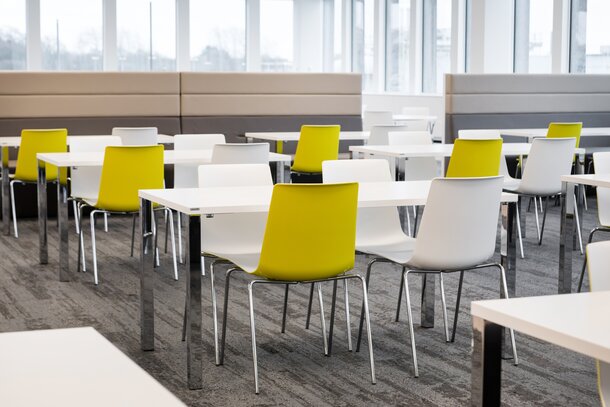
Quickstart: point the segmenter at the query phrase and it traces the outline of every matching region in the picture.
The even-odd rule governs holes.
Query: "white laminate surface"
[[[561,181],[575,184],[579,184],[600,187],[610,188],[610,174],[583,174],[581,175],[577,174],[575,175],[565,175],[561,177]]]
[[[138,191],[140,197],[189,215],[253,212],[263,212],[268,210],[273,188],[272,186],[252,186],[245,187],[199,188],[142,190]],[[425,205],[429,190],[431,181],[403,181],[391,182],[382,182],[360,183],[359,187],[358,206],[364,207]],[[516,202],[517,196],[513,194],[503,193],[502,202]]]
[[[80,166],[78,167],[91,166],[100,166],[103,164],[104,152],[67,152],[65,153],[38,153],[37,158],[43,161],[56,166],[61,167]],[[203,150],[164,150],[164,164],[206,164],[211,163],[212,149],[207,149]],[[288,155],[273,153],[269,153],[269,162],[290,162],[292,158]]]
[[[391,157],[407,158],[426,157],[442,158],[451,156],[454,144],[423,144],[421,145],[378,145],[350,146],[349,150],[353,152]],[[531,148],[531,143],[504,143],[502,147],[502,155],[509,156],[513,156],[528,155]],[[578,154],[584,154],[584,149],[579,148],[574,150]]]
[[[167,406],[186,406],[183,403],[94,329],[90,327],[5,333],[0,334],[0,406],[46,406],[79,407],[140,406],[144,407]]]
[[[496,300],[476,301],[471,303],[471,311],[472,315],[534,337],[609,363],[610,359],[610,291],[589,293],[568,294],[534,297],[528,297]]]
[[[399,114],[394,114],[393,116],[392,114],[392,119],[399,122],[402,121],[424,121],[433,122],[437,120],[437,116],[431,115],[419,115]]]
[[[300,137],[300,132],[246,132],[245,137],[259,140],[278,141],[298,141]],[[342,140],[368,140],[370,132],[366,131],[341,131],[339,139]]]
[[[547,128],[531,128],[527,129],[500,129],[500,134],[504,136],[511,136],[532,138],[541,137],[546,137],[547,132]],[[587,128],[582,128],[581,137],[602,136],[610,136],[610,127],[585,127]]]
[[[20,147],[21,137],[15,136],[8,136],[6,137],[0,137],[0,146],[13,147]],[[157,142],[160,144],[174,144],[174,137],[172,136],[161,134],[157,134]],[[101,137],[107,137],[107,135],[77,135],[73,136],[67,136],[67,142],[69,146],[71,141],[71,140],[75,138],[84,137],[90,138]]]

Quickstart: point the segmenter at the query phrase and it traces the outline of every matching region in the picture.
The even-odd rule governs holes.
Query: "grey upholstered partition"
[[[340,124],[343,130],[361,130],[361,74],[305,73],[181,73],[181,90],[182,132],[187,133],[225,133],[229,142],[244,141],[241,137],[245,132],[282,131],[299,131],[301,124]],[[290,152],[289,145],[286,152]]]
[[[448,74],[445,78],[445,101],[446,105],[445,142],[452,143],[460,129],[511,128],[524,128],[547,127],[550,121],[581,121],[585,127],[610,127],[610,75],[548,74]],[[581,146],[610,146],[610,134],[609,137],[588,137],[581,141]]]

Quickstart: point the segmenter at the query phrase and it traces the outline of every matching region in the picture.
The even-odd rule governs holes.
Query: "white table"
[[[300,136],[300,132],[246,132],[245,135],[247,142],[252,142],[256,140],[262,140],[274,142],[276,143],[276,150],[279,154],[283,152],[283,142],[298,142]],[[371,132],[368,131],[340,131],[339,141],[348,140],[358,140],[367,141]]]
[[[5,235],[10,235],[10,190],[9,165],[8,158],[9,148],[20,148],[21,137],[10,136],[8,137],[0,137],[0,155],[1,169],[0,174],[2,175],[1,190],[0,189],[2,204],[2,227]],[[174,137],[172,136],[161,134],[157,134],[157,140],[159,144],[174,144]],[[106,135],[80,135],[76,136],[67,136],[67,142],[70,146],[71,141],[83,137],[87,137],[87,139],[103,137],[109,137]]]
[[[142,241],[140,282],[141,286],[141,350],[154,350],[154,267],[152,230],[150,221],[152,214],[152,202],[157,203],[182,213],[188,217],[187,226],[188,243],[186,256],[188,273],[187,292],[187,360],[189,389],[201,389],[202,383],[201,299],[201,280],[200,257],[201,237],[200,216],[211,216],[229,213],[264,212],[268,211],[273,188],[269,186],[240,187],[141,190],[139,194],[141,201],[140,216]],[[425,205],[430,187],[430,181],[410,181],[408,182],[385,182],[361,183],[359,187],[358,207],[366,207]],[[506,269],[510,296],[515,294],[516,278],[515,212],[517,196],[504,193],[502,199],[501,262]],[[426,306],[422,306],[422,326],[434,326],[434,276],[427,276],[429,280],[426,284],[422,297]]]
[[[397,124],[401,124],[405,122],[422,121],[427,122],[427,130],[432,134],[434,130],[435,123],[437,119],[437,116],[431,115],[404,114],[393,114],[392,117],[393,121]]]
[[[54,406],[77,407],[140,406],[145,407],[186,406],[181,401],[95,330],[91,327],[4,333],[0,334],[0,406]]]
[[[548,129],[546,128],[531,128],[527,129],[499,129],[501,135],[505,136],[522,137],[526,138],[530,141],[535,138],[546,137]],[[583,127],[581,131],[581,137],[609,136],[610,136],[610,127]]]
[[[610,305],[610,291],[601,292],[535,297],[514,298],[499,300],[476,301],[471,303],[474,346],[472,357],[472,377],[471,382],[472,406],[500,406],[501,370],[501,327],[507,327],[536,338],[594,358],[606,363],[610,363],[610,320],[608,316]]]
[[[574,201],[575,185],[585,185],[599,187],[610,188],[610,174],[593,174],[583,175],[579,174],[577,175],[566,175],[561,177],[563,188],[566,192],[561,201],[559,264],[558,293],[570,293],[572,285],[572,254],[575,247],[575,236],[577,225],[575,219],[575,211],[582,212],[580,199],[575,208]]]
[[[71,274],[69,268],[68,197],[67,185],[59,181],[60,177],[65,179],[69,167],[103,166],[104,152],[67,152],[65,153],[37,153],[39,164],[37,188],[38,194],[39,252],[39,264],[48,264],[47,217],[47,184],[45,163],[51,164],[58,167],[58,213],[59,245],[59,281],[70,281]],[[164,150],[164,164],[210,164],[212,155],[212,149],[204,150]],[[278,182],[284,182],[284,167],[290,164],[291,156],[269,152],[269,162],[278,162]],[[6,215],[5,233],[10,235],[9,215]]]

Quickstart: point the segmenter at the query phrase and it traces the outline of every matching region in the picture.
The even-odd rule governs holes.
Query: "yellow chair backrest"
[[[308,125],[302,125],[299,140],[297,146],[293,165],[291,169],[296,172],[311,173],[322,173],[322,162],[326,160],[338,160],[340,125],[324,125],[320,126]]]
[[[499,175],[500,162],[503,139],[456,139],[447,170],[446,177],[480,177],[495,176]]]
[[[100,182],[98,200],[95,206],[101,209],[120,212],[131,212],[138,211],[140,207],[138,193],[139,189],[159,189],[164,188],[164,148],[161,144],[154,146],[106,146]]]
[[[576,137],[576,148],[578,148],[582,129],[582,122],[566,123],[550,122],[547,132],[547,138],[569,138]]]
[[[21,133],[21,138],[15,174],[15,179],[27,182],[36,182],[38,175],[38,161],[36,157],[36,153],[59,152],[67,152],[67,129],[24,129]],[[57,178],[57,167],[46,164],[46,177],[48,181],[55,181]]]
[[[329,278],[343,273],[353,268],[355,259],[355,247],[358,186],[357,182],[343,184],[278,184],[274,186],[263,242],[259,266],[253,273],[274,280],[302,281]]]

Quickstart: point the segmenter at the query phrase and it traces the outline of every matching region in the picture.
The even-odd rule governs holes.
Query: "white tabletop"
[[[599,187],[603,187],[610,188],[610,174],[584,174],[580,175],[576,174],[577,175],[567,175],[561,176],[561,181],[575,184],[579,184]]]
[[[94,329],[90,327],[78,328],[6,333],[0,334],[0,406],[60,406],[67,407],[98,406],[102,407],[115,406],[185,406],[182,402],[171,393]]]
[[[377,145],[355,146],[350,146],[349,150],[353,152],[378,155],[390,157],[400,157],[404,158],[423,157],[429,157],[442,158],[451,156],[454,144],[436,144],[408,145]],[[531,148],[531,143],[504,143],[502,147],[502,155],[512,156],[528,155]],[[580,154],[584,154],[584,149],[575,149],[576,153]]]
[[[268,212],[273,186],[251,186],[249,187],[227,187],[143,190],[138,191],[140,197],[189,215],[253,212]],[[399,206],[425,205],[427,199],[431,181],[407,181],[391,182],[381,182],[359,183],[358,207]],[[502,202],[516,202],[517,196],[513,194],[503,193]]]
[[[391,118],[395,121],[424,121],[433,122],[437,120],[437,116],[431,115],[425,115],[403,114],[393,114]]]
[[[50,164],[60,167],[69,167],[100,166],[103,164],[104,152],[67,152],[65,153],[38,153],[37,158]],[[211,161],[212,149],[207,149],[203,150],[164,150],[164,164],[209,164]],[[292,158],[288,155],[269,152],[269,162],[290,162]]]
[[[548,128],[531,128],[527,129],[500,129],[500,134],[506,136],[512,136],[533,138],[540,137],[546,137],[547,132]],[[610,127],[583,127],[581,131],[581,137],[600,136],[610,136]]]
[[[10,136],[8,137],[0,137],[0,146],[13,147],[20,147],[21,137],[15,136]],[[174,144],[174,138],[175,137],[163,134],[157,134],[157,142],[160,144]],[[76,135],[72,136],[67,136],[67,142],[69,146],[71,141],[71,140],[75,138],[84,137],[92,138],[99,137],[106,137],[109,135]]]
[[[497,300],[476,301],[471,303],[471,311],[472,315],[497,324],[586,355],[605,362],[610,363],[610,291],[589,293],[569,294],[535,297],[527,297]]]
[[[252,138],[261,140],[276,141],[298,141],[300,137],[300,132],[246,132],[245,135],[246,138]],[[368,140],[370,131],[341,131],[339,139],[342,140]]]

